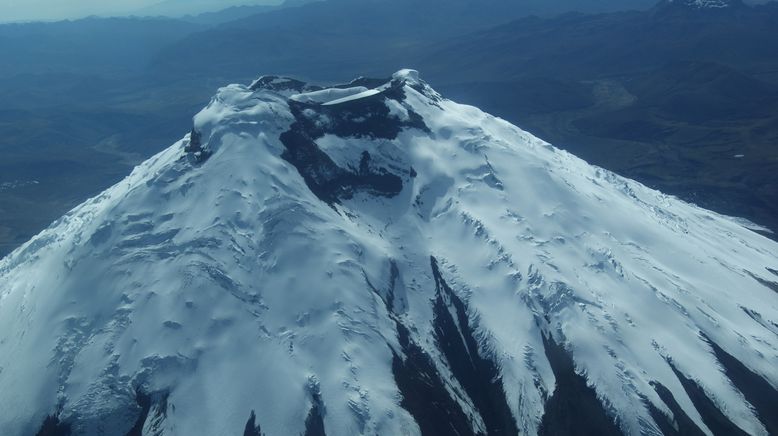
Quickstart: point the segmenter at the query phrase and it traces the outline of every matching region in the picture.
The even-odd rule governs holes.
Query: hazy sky
[[[174,14],[197,13],[212,10],[217,10],[237,5],[248,4],[277,4],[280,0],[132,0],[0,0],[0,22],[36,20],[54,20],[76,18],[92,15],[104,15],[143,14],[149,12]]]

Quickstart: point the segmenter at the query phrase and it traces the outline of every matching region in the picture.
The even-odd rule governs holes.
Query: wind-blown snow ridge
[[[665,195],[591,165],[499,119],[443,98],[409,69],[383,82],[361,78],[346,85],[326,88],[266,75],[249,86],[227,85],[195,119],[193,133],[137,167],[128,178],[73,210],[0,263],[0,434],[33,435],[43,428],[80,435],[249,435],[582,434],[775,434],[778,372],[778,245],[727,218]]]

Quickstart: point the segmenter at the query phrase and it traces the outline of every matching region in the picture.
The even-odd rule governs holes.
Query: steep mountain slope
[[[324,89],[286,78],[263,77],[250,86],[228,85],[195,117],[193,133],[136,168],[128,178],[77,208],[0,262],[0,426],[4,434],[208,435],[485,434],[775,434],[778,424],[772,408],[778,399],[778,245],[726,217],[687,204],[593,166],[479,110],[444,99],[408,69],[385,81],[358,79],[345,86]]]

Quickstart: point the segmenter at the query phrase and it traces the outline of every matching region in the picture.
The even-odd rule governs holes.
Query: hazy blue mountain
[[[160,18],[149,19],[129,18],[89,18],[80,20],[49,23],[32,23],[0,25],[0,78],[21,74],[69,73],[81,75],[138,72],[144,69],[158,48],[172,43],[194,32],[204,30],[204,26],[179,20]]]
[[[277,6],[259,5],[250,6],[245,5],[241,6],[236,6],[221,10],[212,12],[206,12],[198,14],[189,14],[181,16],[178,18],[190,22],[211,25],[216,25],[254,15],[261,14],[271,11],[276,10]]]
[[[138,10],[135,13],[142,16],[159,16],[182,17],[188,15],[193,16],[206,13],[212,13],[237,7],[264,8],[271,8],[282,2],[270,0],[161,0],[156,3]]]
[[[775,6],[745,7],[712,13],[689,8],[681,8],[678,14],[664,14],[665,7],[660,5],[647,12],[629,12],[595,15],[569,14],[551,19],[531,18],[521,19],[508,24],[446,41],[420,61],[444,75],[466,77],[484,77],[488,74],[509,77],[552,74],[556,76],[583,78],[601,75],[624,75],[659,67],[670,61],[683,60],[695,60],[725,63],[737,68],[746,68],[756,73],[768,69],[760,66],[773,61],[778,53],[778,34],[775,30],[778,17],[778,10]]]
[[[552,15],[573,10],[594,11],[617,9],[647,8],[651,3],[644,0],[621,2],[599,1],[569,2],[555,2],[499,0],[476,1],[472,0],[330,0],[300,7],[261,14],[230,22],[191,36],[161,52],[157,61],[157,67],[179,74],[215,74],[223,71],[235,75],[251,73],[270,67],[277,72],[337,81],[341,71],[348,70],[360,74],[373,75],[402,67],[404,62],[412,61],[411,53],[418,53],[419,46],[507,22],[512,19],[535,14]],[[200,63],[191,55],[199,51],[209,53],[209,63]]]
[[[214,11],[195,14],[189,14],[178,16],[179,19],[195,23],[209,25],[217,25],[244,18],[286,8],[302,6],[302,5],[316,1],[324,1],[322,0],[287,0],[282,3],[272,5],[264,4],[250,5],[252,4],[234,6]]]

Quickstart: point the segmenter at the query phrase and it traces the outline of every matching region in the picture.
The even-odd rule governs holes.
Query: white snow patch
[[[290,99],[300,102],[307,103],[318,103],[325,104],[345,98],[361,94],[369,90],[368,88],[360,86],[359,87],[343,88],[332,88],[304,93],[291,96]]]
[[[326,106],[336,105],[365,98],[378,94],[382,91],[379,89],[367,89],[367,90],[330,101],[322,104]]]

